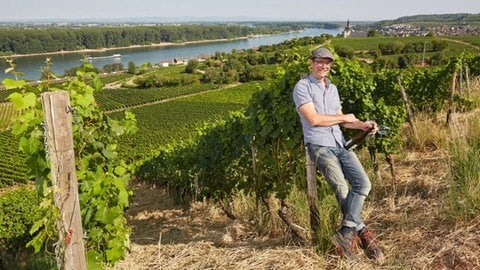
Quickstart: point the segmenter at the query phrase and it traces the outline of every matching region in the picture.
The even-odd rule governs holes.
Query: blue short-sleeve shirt
[[[341,105],[338,90],[335,85],[330,82],[330,80],[326,79],[325,89],[320,85],[318,80],[310,74],[298,81],[293,90],[293,99],[301,120],[305,144],[309,143],[324,146],[333,147],[342,146],[346,143],[342,132],[338,124],[330,126],[311,126],[309,123],[298,110],[299,107],[312,101],[316,110],[320,114],[325,114],[336,115],[338,111],[342,109]]]

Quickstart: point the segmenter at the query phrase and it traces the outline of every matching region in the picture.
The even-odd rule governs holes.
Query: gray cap
[[[332,60],[333,62],[334,58],[334,57],[332,53],[327,49],[323,47],[321,47],[312,52],[311,59],[318,58],[328,58]]]

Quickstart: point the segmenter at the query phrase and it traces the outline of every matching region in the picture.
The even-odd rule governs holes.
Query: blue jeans
[[[307,144],[307,148],[310,156],[315,162],[317,168],[323,175],[333,191],[343,214],[342,226],[354,227],[357,231],[365,227],[361,215],[365,199],[371,189],[371,183],[362,165],[353,151],[349,151],[342,147],[327,147],[311,144]]]

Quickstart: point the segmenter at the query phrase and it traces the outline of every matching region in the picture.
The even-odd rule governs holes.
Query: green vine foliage
[[[295,183],[294,175],[301,169],[305,154],[302,144],[302,130],[292,97],[292,90],[300,78],[308,74],[308,60],[304,54],[299,53],[298,48],[294,48],[292,53],[284,56],[286,64],[278,69],[277,74],[278,79],[272,82],[270,86],[260,91],[253,96],[246,111],[247,121],[246,131],[254,138],[253,144],[257,151],[257,170],[254,190],[258,198],[267,198],[270,194],[274,194],[279,198],[286,198]]]
[[[358,119],[363,121],[368,120],[374,120],[372,114],[375,110],[375,104],[372,95],[375,86],[372,74],[363,69],[359,61],[348,59],[338,59],[335,63],[333,74],[331,77],[332,81],[337,85],[342,102],[342,109],[344,113],[354,113]]]
[[[409,70],[408,76],[404,76],[404,84],[407,93],[414,106],[414,110],[433,114],[445,108],[446,103],[450,92],[449,87],[450,89],[451,78],[453,70],[445,67],[432,67],[434,68],[422,69],[417,69]]]
[[[42,92],[51,91],[68,90],[70,97],[70,105],[73,109],[73,129],[75,160],[79,185],[79,197],[84,234],[86,241],[86,248],[89,254],[97,254],[88,258],[96,257],[105,262],[112,263],[122,258],[129,246],[129,238],[130,230],[127,226],[124,212],[129,204],[129,196],[131,192],[126,188],[134,170],[134,164],[119,158],[117,140],[121,136],[133,134],[136,130],[136,120],[134,115],[129,112],[125,112],[125,118],[120,120],[114,120],[105,115],[96,105],[93,92],[101,90],[102,84],[97,74],[87,70],[93,70],[93,65],[86,63],[78,72],[75,78],[62,85],[61,89],[53,87],[48,80],[36,87],[32,87],[22,80],[5,79],[3,83],[7,89],[19,89],[9,96],[16,110],[23,112],[15,120],[13,131],[20,139],[20,149],[25,153],[30,177],[35,180],[38,192],[43,198],[41,205],[48,213],[36,222],[30,231],[36,235],[29,243],[37,252],[43,248],[45,244],[54,241],[57,235],[54,223],[59,217],[59,210],[54,206],[53,195],[55,188],[50,179],[49,170],[48,151],[45,147],[44,140],[43,113],[39,97]]]
[[[170,194],[174,196],[176,202],[183,204],[187,207],[192,200],[207,198],[217,202],[228,204],[236,193],[251,190],[250,185],[254,177],[252,172],[251,139],[244,131],[245,117],[242,112],[235,112],[225,119],[203,124],[204,126],[198,129],[198,133],[195,139],[183,141],[161,147],[158,156],[141,164],[136,173],[137,178],[160,187],[166,187]]]
[[[22,187],[14,191],[6,191],[0,198],[0,227],[9,229],[4,229],[0,230],[0,256],[8,257],[4,253],[8,252],[11,256],[15,256],[24,248],[26,244],[31,238],[28,232],[33,224],[34,221],[40,219],[45,213],[39,208],[40,200],[35,191],[36,190],[28,189]]]
[[[203,129],[202,135],[196,145],[194,162],[196,165],[196,175],[199,180],[200,189],[197,194],[202,197],[213,197],[216,201],[220,201],[225,204],[232,201],[234,195],[244,190],[249,190],[249,185],[254,179],[251,169],[251,164],[250,145],[251,139],[248,135],[243,133],[245,120],[245,116],[239,112],[231,114],[225,121],[221,121],[214,124],[205,126]]]
[[[383,69],[375,74],[374,79],[375,88],[372,93],[373,101],[375,105],[375,109],[373,112],[372,119],[378,123],[386,126],[390,128],[389,132],[385,135],[381,136],[377,136],[373,144],[374,146],[374,151],[383,153],[386,155],[397,153],[401,150],[401,146],[400,129],[407,119],[407,113],[405,105],[402,99],[398,82],[399,76],[402,77],[399,70],[389,69]],[[370,151],[373,145],[369,144]]]

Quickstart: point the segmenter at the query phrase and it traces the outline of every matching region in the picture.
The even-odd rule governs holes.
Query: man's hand
[[[376,134],[378,130],[378,126],[376,122],[372,121],[365,121],[367,122],[362,122],[363,127],[360,129],[364,130],[364,131],[372,128],[372,130],[368,133],[371,135],[372,135]]]

